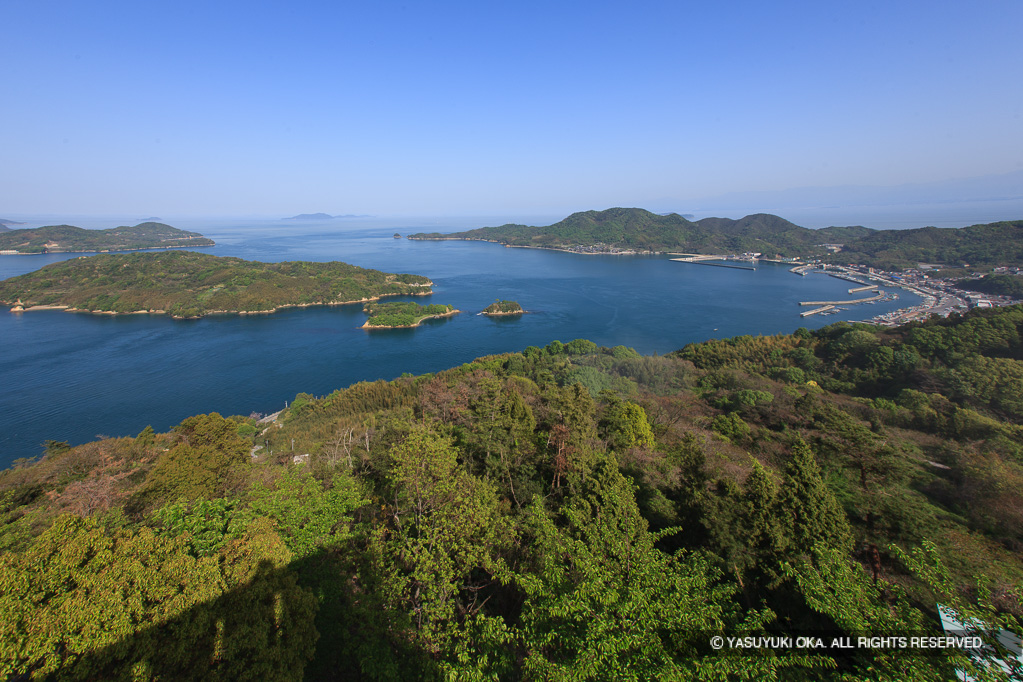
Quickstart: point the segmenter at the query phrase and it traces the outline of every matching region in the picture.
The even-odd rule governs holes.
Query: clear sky
[[[4,0],[0,13],[0,218],[18,214],[287,215],[303,212],[440,215],[557,213],[613,206],[658,206],[726,193],[837,185],[894,185],[1014,172],[1023,168],[1023,4],[1019,0],[854,2],[415,2],[109,1]]]

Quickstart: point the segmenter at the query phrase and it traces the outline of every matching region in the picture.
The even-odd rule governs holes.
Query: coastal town
[[[862,320],[862,322],[892,327],[913,321],[925,320],[932,315],[944,317],[974,308],[991,308],[1021,303],[1020,299],[1009,296],[978,293],[961,288],[961,283],[967,279],[977,279],[987,276],[987,272],[970,272],[968,276],[940,276],[942,266],[922,263],[917,267],[898,271],[888,271],[857,264],[840,265],[817,259],[779,258],[763,258],[761,253],[749,252],[729,255],[675,254],[682,257],[671,259],[680,262],[721,267],[735,267],[754,270],[759,260],[792,265],[790,272],[800,275],[822,274],[844,280],[856,285],[848,290],[849,294],[873,292],[866,297],[844,301],[813,301],[799,302],[804,306],[820,306],[799,314],[803,317],[834,314],[845,310],[844,306],[895,300],[899,295],[890,289],[901,289],[920,296],[923,300],[917,304]],[[990,274],[1009,275],[1023,277],[1023,267],[995,267]],[[828,244],[823,246],[836,253],[842,249],[840,244]]]
[[[988,308],[1021,303],[1017,298],[978,293],[964,290],[958,286],[964,277],[942,277],[935,274],[937,269],[931,266],[922,266],[895,272],[885,271],[860,265],[839,265],[823,263],[815,263],[792,269],[803,274],[817,272],[867,286],[867,282],[891,288],[899,288],[922,297],[921,303],[863,320],[864,322],[893,327],[912,321],[924,320],[933,315],[944,317],[974,308]],[[996,273],[1023,276],[1018,267],[1006,268],[997,268]],[[971,277],[983,277],[985,273],[974,273]]]

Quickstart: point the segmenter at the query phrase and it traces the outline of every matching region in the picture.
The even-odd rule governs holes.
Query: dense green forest
[[[63,305],[78,310],[126,313],[140,311],[165,312],[176,317],[196,317],[219,311],[270,311],[283,306],[355,302],[375,297],[430,292],[430,279],[419,275],[386,273],[338,262],[294,262],[266,263],[185,251],[141,254],[107,254],[73,259],[48,265],[36,271],[0,282],[0,303],[13,306],[19,299],[25,307],[37,305]]]
[[[957,287],[965,290],[1001,296],[1008,296],[1018,299],[1023,299],[1023,276],[999,274],[995,274],[981,278],[960,280],[956,283]]]
[[[0,475],[0,675],[30,679],[593,680],[950,680],[963,668],[983,679],[1005,679],[949,648],[922,655],[890,648],[713,650],[712,635],[940,635],[935,604],[947,604],[959,618],[1021,631],[1023,610],[1023,307],[1015,306],[889,329],[844,323],[782,336],[740,337],[693,344],[667,356],[641,356],[625,346],[606,348],[582,339],[488,357],[436,374],[354,385],[319,398],[303,393],[272,419],[195,415],[163,435],[148,428],[133,438],[105,438],[75,447],[51,440],[38,462],[22,461]]]
[[[499,300],[487,306],[482,312],[487,315],[501,315],[523,313],[523,309],[519,303],[515,301],[505,300]]]
[[[198,233],[181,230],[159,222],[146,222],[133,226],[124,226],[101,230],[86,229],[68,225],[47,226],[38,228],[9,230],[0,235],[0,250],[12,250],[21,253],[44,253],[157,249],[204,246],[214,246],[214,241]]]
[[[692,222],[676,214],[659,215],[637,208],[614,208],[603,211],[577,212],[557,224],[541,227],[510,224],[447,234],[425,233],[410,235],[410,239],[482,239],[515,246],[609,250],[633,250],[642,252],[733,253],[759,252],[768,257],[819,257],[836,263],[856,263],[889,269],[914,268],[918,262],[948,264],[958,267],[965,261],[975,268],[1023,263],[1023,221],[1002,222],[956,229],[930,227],[913,230],[874,230],[859,226],[806,229],[771,214],[755,214],[739,219],[707,218]],[[819,245],[836,243],[845,245],[841,253],[833,254]]]
[[[371,302],[365,304],[363,310],[370,316],[364,327],[384,327],[389,328],[418,326],[423,320],[434,317],[450,315],[457,312],[452,305],[438,304],[420,305],[413,302]]]

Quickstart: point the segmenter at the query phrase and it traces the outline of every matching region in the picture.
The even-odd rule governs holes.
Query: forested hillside
[[[690,345],[667,356],[641,356],[627,347],[603,348],[583,339],[485,358],[433,375],[357,384],[320,398],[299,393],[286,411],[265,420],[209,414],[188,418],[170,433],[100,440],[76,447],[49,441],[44,456],[0,473],[0,674],[46,678],[401,680],[409,679],[578,680],[635,679],[950,680],[959,668],[985,674],[953,648],[918,655],[892,648],[714,650],[709,643],[714,634],[871,635],[940,634],[935,604],[947,604],[960,616],[1021,631],[1023,559],[1023,308],[1014,306],[887,330],[843,323],[790,335],[726,339]]]
[[[124,226],[102,230],[85,229],[69,225],[46,226],[37,228],[9,230],[0,235],[0,250],[12,250],[22,253],[40,253],[158,249],[205,246],[214,246],[214,241],[198,233],[181,230],[159,222],[146,222],[133,226]]]
[[[912,230],[872,230],[861,226],[831,227],[815,230],[803,228],[775,215],[755,214],[736,220],[724,218],[705,218],[691,223],[677,214],[659,215],[638,208],[613,208],[605,210],[574,213],[562,221],[549,226],[503,225],[447,234],[425,233],[410,235],[410,239],[481,239],[508,245],[567,249],[630,250],[645,252],[670,251],[721,254],[760,252],[766,257],[819,257],[832,262],[862,264],[889,269],[915,267],[919,262],[945,264],[956,267],[965,262],[976,268],[1023,263],[1023,221],[1010,221],[952,229],[928,227]],[[843,244],[843,249],[836,254],[823,248],[821,244]]]
[[[392,295],[430,293],[430,280],[420,275],[387,273],[338,262],[292,262],[266,263],[185,251],[160,253],[97,255],[53,263],[31,273],[0,281],[0,303],[15,305],[19,300],[24,307],[39,305],[57,305],[85,311],[127,313],[140,311],[165,313],[178,317],[198,317],[214,312],[270,312],[283,306],[353,302]]]

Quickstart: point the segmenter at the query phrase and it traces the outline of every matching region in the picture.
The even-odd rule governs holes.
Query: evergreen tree
[[[782,485],[778,500],[778,514],[789,538],[791,551],[800,554],[811,554],[815,545],[819,544],[849,552],[851,548],[851,537],[847,519],[836,499],[824,482],[812,449],[798,436],[792,447],[792,456],[786,466]]]

